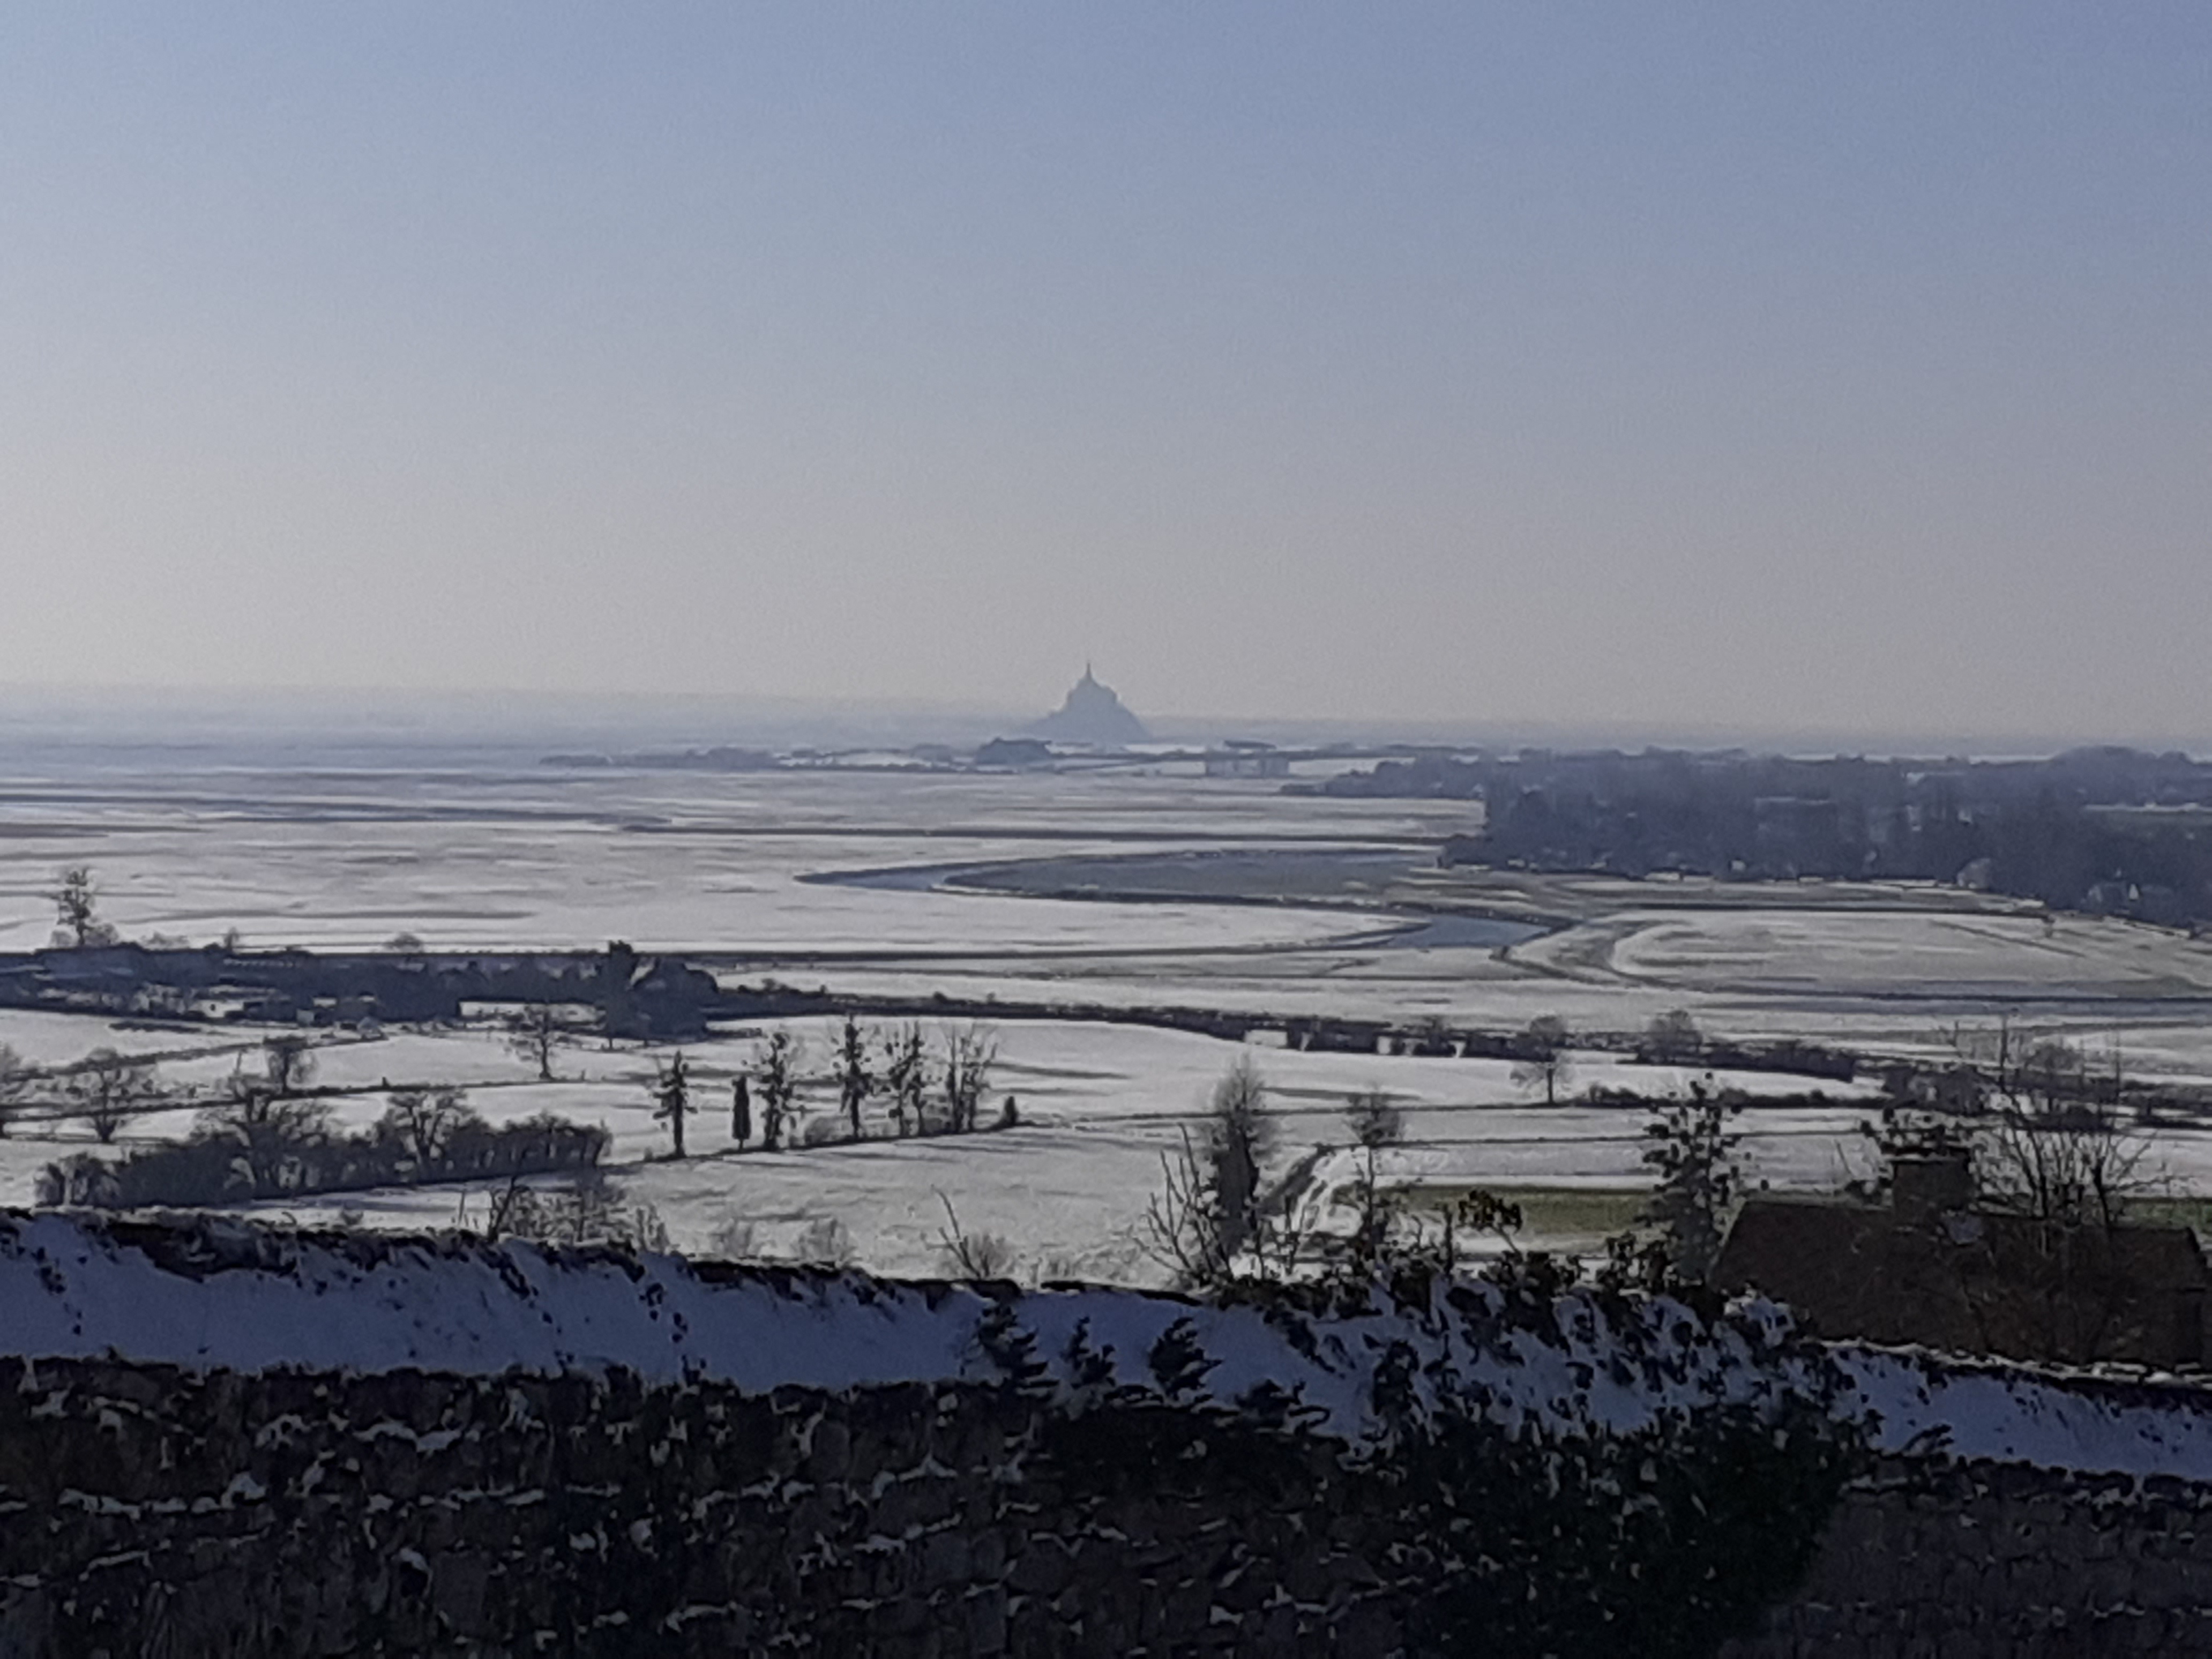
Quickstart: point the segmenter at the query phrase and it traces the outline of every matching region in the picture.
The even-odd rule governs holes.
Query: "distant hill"
[[[1150,741],[1150,734],[1144,724],[1125,706],[1113,690],[1096,679],[1087,664],[1083,678],[1072,687],[1060,708],[1027,728],[1030,735],[1052,740],[1114,747]]]

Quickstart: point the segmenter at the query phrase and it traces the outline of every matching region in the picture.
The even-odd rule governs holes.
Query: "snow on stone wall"
[[[0,1355],[21,1358],[113,1358],[202,1370],[589,1374],[623,1369],[649,1383],[694,1380],[761,1392],[787,1385],[824,1390],[999,1376],[987,1338],[1001,1307],[1065,1386],[1074,1346],[1106,1356],[1115,1382],[1152,1385],[1149,1356],[1179,1322],[1212,1364],[1201,1391],[1228,1401],[1270,1383],[1316,1410],[1316,1427],[1355,1441],[1384,1429],[1374,1380],[1386,1358],[1404,1372],[1419,1404],[1446,1389],[1494,1419],[1575,1433],[1635,1430],[1666,1415],[1725,1402],[1758,1405],[1809,1382],[1803,1362],[1779,1353],[1789,1322],[1771,1304],[1745,1304],[1711,1327],[1666,1300],[1630,1304],[1616,1324],[1589,1297],[1561,1297],[1548,1322],[1504,1317],[1500,1295],[1484,1285],[1441,1288],[1427,1306],[1401,1306],[1378,1294],[1364,1310],[1297,1313],[1253,1305],[1208,1307],[1170,1296],[1101,1288],[1037,1290],[884,1281],[857,1273],[731,1265],[600,1250],[566,1251],[450,1235],[411,1237],[282,1231],[204,1218],[156,1222],[0,1211]],[[1846,1381],[1843,1409],[1866,1415],[1877,1449],[2212,1482],[2212,1392],[2179,1382],[2052,1371],[1842,1345],[1829,1350]]]

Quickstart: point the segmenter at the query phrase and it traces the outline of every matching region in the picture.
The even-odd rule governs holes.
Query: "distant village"
[[[1431,756],[1390,761],[1321,785],[1331,795],[1480,799],[1486,812],[1482,831],[1449,842],[1444,863],[1596,872],[1641,878],[1657,874],[1698,875],[1724,881],[1863,880],[1936,882],[2036,901],[2053,908],[2192,928],[2212,919],[2212,766],[2183,756],[2094,747],[2037,760],[1801,759],[1735,751]]]
[[[1693,875],[1723,881],[1865,880],[1939,883],[2037,901],[2053,908],[2195,929],[2212,921],[2212,766],[2186,756],[2098,746],[2037,759],[1794,757],[1744,751],[1482,750],[1346,742],[1297,747],[1231,736],[1198,744],[1162,742],[1088,666],[1057,709],[1024,729],[963,749],[929,743],[902,749],[789,750],[721,746],[630,753],[549,755],[548,767],[741,772],[816,769],[988,773],[1195,768],[1210,778],[1278,781],[1285,793],[1340,798],[1462,800],[1482,805],[1482,829],[1446,842],[1443,864],[1622,876]]]

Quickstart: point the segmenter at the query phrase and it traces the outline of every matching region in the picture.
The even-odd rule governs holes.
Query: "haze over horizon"
[[[165,8],[25,5],[0,20],[0,680],[17,685],[630,693],[1043,712],[1090,657],[1140,714],[1599,731],[1933,734],[2212,746],[2203,633],[2212,589],[2212,13],[2185,4],[1885,6],[1791,15],[1758,6],[1486,8],[844,6]]]
[[[933,744],[976,744],[994,737],[1028,735],[1044,709],[914,700],[819,699],[702,693],[515,691],[489,688],[38,686],[0,684],[0,764],[82,758],[96,769],[149,760],[217,768],[408,763],[378,758],[411,755],[428,764],[532,763],[555,750],[610,755],[726,744],[853,750]],[[1157,743],[1185,747],[1255,738],[1282,744],[1419,744],[1470,750],[1745,750],[1811,757],[2029,758],[2112,742],[2212,757],[2212,741],[1947,728],[1796,727],[1756,723],[1699,726],[1623,717],[1578,722],[1525,719],[1261,715],[1141,708]]]

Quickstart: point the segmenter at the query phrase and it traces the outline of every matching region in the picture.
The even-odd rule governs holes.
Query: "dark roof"
[[[1823,1334],[2047,1359],[2129,1358],[2164,1364],[2198,1359],[2206,1264],[2192,1231],[2183,1227],[2130,1225],[2059,1233],[2024,1217],[1976,1209],[1910,1218],[1887,1207],[1843,1200],[1760,1196],[1748,1201],[1736,1218],[1717,1264],[1714,1283],[1729,1294],[1754,1288],[1791,1307]]]

